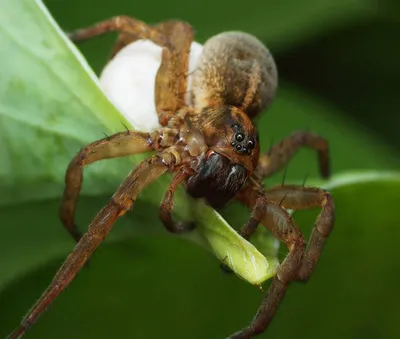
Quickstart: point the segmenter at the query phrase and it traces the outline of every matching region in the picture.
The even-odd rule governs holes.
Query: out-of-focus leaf
[[[220,271],[216,261],[204,251],[183,241],[169,237],[127,239],[117,244],[106,244],[95,256],[89,269],[84,270],[73,283],[69,289],[62,293],[53,306],[30,331],[26,338],[99,338],[122,337],[157,338],[167,335],[179,339],[225,338],[229,334],[248,323],[262,299],[262,294],[251,286]],[[335,199],[337,214],[336,226],[325,248],[315,273],[307,284],[295,284],[290,287],[284,302],[267,333],[259,337],[286,339],[293,338],[293,325],[300,337],[306,337],[311,339],[347,337],[360,339],[393,338],[400,336],[400,332],[396,322],[398,314],[393,311],[396,304],[400,303],[400,297],[397,292],[400,281],[394,273],[400,270],[400,264],[392,259],[400,234],[397,212],[400,175],[373,172],[341,175],[327,183]],[[0,325],[0,336],[4,336],[38,297],[50,280],[61,260],[57,260],[54,264],[13,282],[0,296],[0,311],[2,318]],[[312,226],[316,213],[295,213],[295,219],[302,225]],[[391,300],[384,305],[381,300]],[[150,326],[155,320],[158,326]]]
[[[281,316],[270,328],[267,338],[290,338],[293,334],[293,329],[284,326],[285,323],[295,327],[298,336],[314,339],[323,337],[328,339],[343,338],[367,339],[400,337],[400,331],[397,324],[400,296],[398,292],[400,263],[392,257],[396,255],[397,242],[400,236],[400,229],[398,225],[398,211],[400,183],[399,174],[377,171],[368,173],[356,173],[341,175],[331,182],[326,184],[334,196],[336,208],[336,226],[327,243],[324,253],[315,273],[306,285],[293,286],[281,310]],[[298,213],[294,216],[301,226],[311,226],[316,212]]]
[[[376,16],[380,11],[380,2],[367,0],[305,0],[300,2],[296,0],[266,1],[250,0],[245,3],[241,2],[204,0],[194,7],[190,2],[181,0],[141,2],[140,4],[122,0],[116,0],[111,2],[101,1],[101,6],[97,0],[71,0],[67,1],[53,0],[47,0],[46,4],[65,30],[71,30],[90,25],[117,15],[129,15],[149,23],[155,23],[172,19],[180,19],[188,22],[194,27],[197,39],[203,41],[212,35],[227,30],[242,30],[256,35],[264,40],[275,51],[288,48],[315,36],[320,36],[325,32],[356,22],[362,22]],[[83,48],[92,66],[97,70],[102,67],[110,51],[110,45],[105,45],[101,40],[97,42],[89,43],[87,48]],[[110,38],[110,43],[114,38]]]
[[[281,75],[287,80],[302,86],[334,103],[341,111],[352,119],[363,123],[364,127],[383,139],[396,150],[400,152],[400,140],[398,136],[398,127],[400,123],[400,114],[398,114],[398,80],[400,76],[400,50],[394,42],[400,34],[400,11],[392,10],[393,15],[398,15],[398,20],[383,18],[360,25],[356,25],[337,31],[315,40],[310,43],[277,56],[280,67]]]

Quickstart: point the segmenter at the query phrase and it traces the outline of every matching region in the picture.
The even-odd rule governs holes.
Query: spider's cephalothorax
[[[281,185],[265,190],[262,180],[282,169],[300,147],[306,146],[317,151],[322,177],[329,176],[328,144],[325,139],[309,132],[297,132],[274,146],[266,153],[260,153],[259,137],[251,120],[271,103],[277,87],[277,71],[272,56],[264,45],[253,36],[239,32],[220,33],[206,42],[195,67],[189,101],[187,99],[189,55],[193,40],[192,28],[184,22],[170,21],[151,26],[132,18],[120,16],[70,34],[70,38],[75,41],[83,40],[111,31],[120,31],[113,57],[126,46],[140,39],[146,39],[161,47],[162,60],[155,79],[155,106],[161,128],[150,132],[125,131],[87,145],[73,159],[67,169],[65,180],[66,185],[60,211],[61,222],[77,241],[77,245],[56,274],[50,285],[9,338],[16,339],[22,336],[59,294],[74,278],[106,236],[117,219],[132,208],[138,195],[145,186],[167,172],[176,172],[160,205],[160,219],[170,232],[183,232],[191,230],[194,225],[175,222],[172,217],[174,191],[182,183],[190,195],[196,198],[204,198],[213,207],[220,208],[233,198],[250,208],[252,216],[239,233],[248,240],[260,222],[288,247],[289,253],[281,264],[257,313],[250,325],[230,336],[229,339],[247,339],[262,333],[269,325],[290,283],[297,280],[307,280],[313,272],[326,239],[333,228],[334,204],[330,193],[318,188],[290,185]],[[124,180],[107,205],[103,207],[90,224],[88,231],[83,236],[78,232],[74,221],[76,205],[83,179],[83,167],[99,160],[130,155],[155,150],[154,155],[140,163]],[[306,249],[302,234],[286,209],[298,210],[321,207]]]
[[[207,150],[200,158],[197,166],[194,170],[194,174],[187,179],[187,190],[190,195],[196,198],[205,198],[212,207],[217,208],[222,207],[235,196],[238,191],[242,188],[257,166],[259,157],[259,149],[258,134],[255,128],[246,114],[239,109],[232,106],[223,106],[218,108],[206,107],[199,115],[199,119],[193,121],[194,126],[200,130],[207,146]]]

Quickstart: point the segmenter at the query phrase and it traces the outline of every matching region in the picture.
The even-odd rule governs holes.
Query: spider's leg
[[[172,214],[174,194],[179,184],[183,182],[189,175],[182,170],[177,173],[168,187],[160,206],[159,215],[160,219],[164,225],[167,230],[173,233],[181,233],[186,232],[191,230],[195,227],[194,223],[189,223],[175,222],[172,218]]]
[[[193,40],[193,32],[191,26],[183,22],[175,21],[170,21],[158,25],[157,28],[160,32],[163,32],[168,39],[169,43],[164,46],[162,53],[162,61],[156,76],[155,93],[155,99],[156,109],[161,126],[166,126],[171,118],[175,115],[178,110],[185,106],[185,97],[187,89],[187,78],[190,48]]]
[[[67,170],[65,178],[65,187],[60,210],[60,218],[64,226],[74,238],[77,242],[81,237],[74,222],[75,211],[77,200],[81,189],[83,178],[83,167],[92,163],[103,159],[120,157],[149,151],[153,150],[153,140],[150,134],[131,131],[125,131],[92,143],[83,148],[73,159],[70,163]]]
[[[278,186],[265,192],[265,212],[260,214],[262,224],[270,230],[280,240],[286,244],[290,252],[279,268],[277,274],[273,280],[260,308],[250,325],[246,328],[232,335],[228,339],[246,339],[251,338],[262,332],[267,328],[284,297],[288,284],[295,280],[307,280],[313,272],[326,240],[333,228],[334,220],[334,203],[330,194],[322,189],[297,186]],[[290,215],[286,212],[285,208],[300,210],[321,206],[321,212],[318,216],[305,251],[303,237]],[[238,195],[238,199],[249,207],[253,207],[261,203],[260,193],[250,187]]]
[[[264,199],[264,215],[261,222],[268,229],[281,241],[285,243],[289,250],[289,253],[278,269],[276,276],[273,279],[266,295],[258,311],[250,324],[245,328],[230,336],[229,339],[247,339],[252,338],[266,330],[274,316],[279,306],[285,295],[288,285],[293,281],[297,279],[297,274],[300,267],[304,252],[304,242],[302,234],[296,225],[293,219],[284,208],[275,202]],[[241,201],[251,208],[256,205],[257,201],[261,201],[259,197],[261,193],[250,189],[240,197]]]
[[[162,34],[152,27],[139,20],[125,16],[117,16],[98,23],[92,26],[76,30],[67,34],[70,39],[75,42],[79,42],[90,39],[109,32],[115,31],[119,32],[118,36],[110,57],[111,60],[123,47],[137,40],[144,39],[149,39],[159,45],[163,45],[167,42]]]
[[[168,154],[162,154],[145,160],[131,172],[120,186],[109,202],[97,215],[91,223],[88,230],[79,241],[73,251],[67,258],[59,270],[54,277],[52,282],[43,294],[24,318],[19,326],[7,339],[16,339],[21,337],[27,330],[31,326],[36,322],[38,318],[48,307],[59,294],[63,290],[69,285],[76,275],[89,259],[92,254],[108,234],[116,220],[132,208],[138,195],[144,187],[165,173],[173,163],[173,157]]]
[[[193,40],[193,31],[189,24],[179,21],[170,21],[161,23],[154,27],[152,27],[139,20],[125,16],[119,16],[100,22],[90,27],[77,30],[68,34],[69,38],[76,42],[85,40],[113,31],[118,31],[120,34],[113,52],[113,56],[125,45],[138,39],[147,39],[162,47],[162,62],[156,76],[155,95],[156,110],[158,114],[161,126],[166,126],[171,116],[175,115],[177,110],[185,106],[185,97],[187,85],[187,78],[189,55],[191,44]]]
[[[318,188],[285,185],[283,186],[277,186],[267,191],[268,200],[272,200],[278,203],[285,208],[297,210],[313,208],[314,207],[320,207],[321,211],[315,222],[308,244],[298,275],[298,279],[303,281],[308,279],[312,273],[316,265],[326,240],[330,234],[334,226],[335,210],[334,202],[332,196],[328,192]]]
[[[327,140],[315,134],[304,131],[299,131],[292,134],[291,136],[284,139],[278,144],[274,145],[268,152],[260,155],[259,162],[256,173],[259,177],[264,178],[276,173],[284,167],[301,147],[306,147],[317,150],[318,155],[319,169],[322,177],[326,178],[330,176],[329,151]]]
[[[157,45],[164,46],[167,42],[164,35],[154,28],[137,19],[126,16],[117,16],[110,19],[102,21],[92,26],[80,29],[67,33],[68,37],[74,42],[78,42],[86,40],[105,34],[105,33],[117,31],[117,32],[124,33],[127,38],[128,34],[137,39],[148,39],[152,41]]]

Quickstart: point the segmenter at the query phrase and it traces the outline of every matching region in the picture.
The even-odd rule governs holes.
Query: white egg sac
[[[100,77],[100,85],[105,94],[116,107],[127,119],[133,126],[136,130],[145,131],[150,131],[160,127],[156,111],[154,98],[155,88],[155,80],[156,74],[161,63],[161,58],[162,48],[148,40],[138,40],[126,46],[118,52],[116,56],[105,66]],[[195,69],[198,60],[203,48],[201,44],[193,42],[191,46],[189,62],[188,79],[188,92],[191,88],[192,78],[191,74]],[[190,104],[189,92],[186,96],[186,103]]]

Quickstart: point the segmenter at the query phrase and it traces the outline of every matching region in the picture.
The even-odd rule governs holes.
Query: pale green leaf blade
[[[90,142],[103,137],[102,133],[113,133],[123,129],[128,123],[103,95],[97,83],[97,79],[75,47],[67,39],[41,2],[24,0],[17,3],[10,0],[6,4],[7,11],[2,11],[0,15],[0,35],[3,48],[0,56],[7,64],[0,85],[0,102],[1,136],[6,146],[4,152],[0,154],[0,163],[4,163],[0,190],[4,192],[0,199],[0,206],[20,204],[20,209],[27,207],[26,203],[41,203],[46,199],[59,199],[64,183],[64,173],[69,161],[80,147]],[[233,263],[236,274],[253,283],[255,273],[257,282],[265,280],[268,264],[264,257],[251,244],[241,240],[237,233],[230,230],[229,225],[220,218],[215,218],[213,209],[205,208],[203,214],[206,220],[210,220],[221,230],[220,235],[224,237],[224,229],[228,232],[230,240],[221,241],[219,251],[229,252],[229,242],[236,238],[242,243],[239,251],[249,252],[236,256]],[[111,193],[131,167],[139,162],[144,156],[137,156],[132,159],[97,164],[85,177],[84,194],[92,196],[105,192]],[[148,194],[143,194],[142,200],[156,209],[170,178],[166,177],[159,180]],[[15,263],[4,265],[5,269],[0,274],[4,278],[3,284],[12,276],[28,269],[26,264],[19,266]],[[257,262],[257,270],[249,271],[242,260],[249,256]],[[45,255],[39,255],[27,260],[30,264],[48,259]],[[57,250],[52,253],[60,253],[61,246],[55,242]],[[11,227],[23,226],[23,219]],[[178,206],[178,216],[183,215],[179,211],[187,208]],[[60,224],[53,219],[55,227]],[[54,209],[46,213],[55,213]]]

